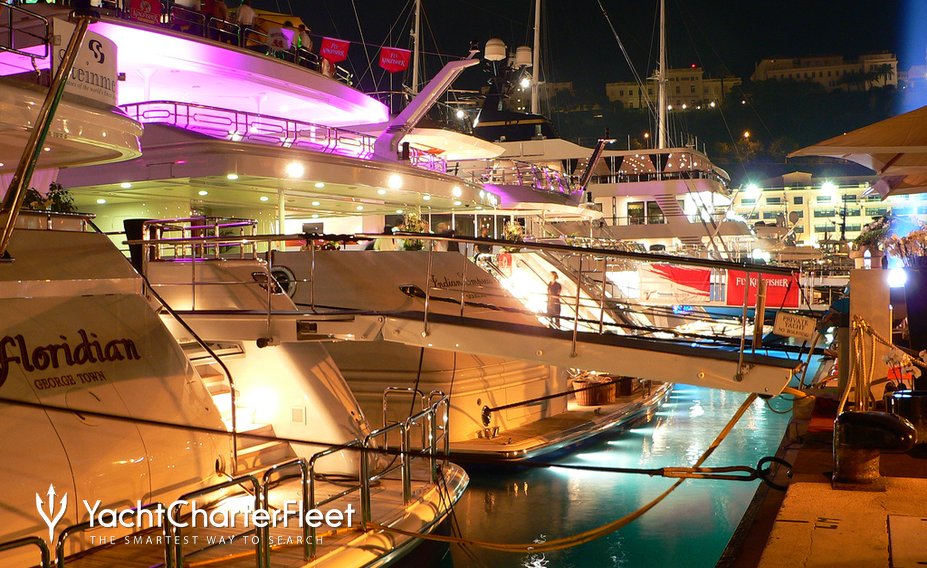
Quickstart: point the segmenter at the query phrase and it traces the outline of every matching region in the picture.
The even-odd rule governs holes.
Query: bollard
[[[886,412],[842,412],[835,421],[833,446],[834,456],[834,470],[831,483],[835,489],[874,491],[884,491],[884,484],[880,475],[880,456],[882,452],[904,452],[913,448],[916,440],[916,432],[914,426],[907,420]]]

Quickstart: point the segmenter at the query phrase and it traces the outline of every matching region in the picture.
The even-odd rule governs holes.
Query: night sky
[[[762,57],[826,54],[853,56],[866,52],[889,51],[898,54],[901,69],[923,62],[927,35],[927,2],[920,0],[837,2],[833,0],[667,0],[669,66],[702,65],[713,77],[728,73],[747,78]],[[572,81],[578,85],[590,87],[610,82],[633,78],[596,0],[543,0],[543,76],[548,81]],[[531,42],[533,0],[422,0],[426,19],[423,29],[425,51],[453,56],[463,56],[471,39],[482,45],[491,37],[500,37],[511,47]],[[412,0],[283,0],[255,0],[258,7],[299,14],[311,27],[314,35],[331,35],[360,43],[362,35],[367,44],[408,47]],[[639,73],[651,70],[656,57],[657,0],[601,0]],[[352,65],[357,75],[364,75],[366,60],[358,44],[352,47]],[[479,72],[469,70],[462,82],[482,82]],[[427,72],[434,73],[439,65],[434,56],[426,62]],[[385,75],[378,71],[373,75],[382,85]]]

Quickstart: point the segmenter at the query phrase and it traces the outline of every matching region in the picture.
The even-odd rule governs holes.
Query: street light
[[[751,135],[750,131],[749,130],[745,130],[743,133],[743,138],[745,139],[749,139]]]

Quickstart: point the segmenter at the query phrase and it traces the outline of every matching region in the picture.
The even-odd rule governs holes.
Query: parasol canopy
[[[863,127],[792,152],[788,157],[811,156],[827,156],[852,161],[874,170],[879,175],[903,176],[909,174],[923,174],[924,181],[927,181],[927,106]]]

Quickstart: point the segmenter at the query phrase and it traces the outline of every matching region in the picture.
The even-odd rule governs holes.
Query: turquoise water
[[[455,510],[463,535],[469,538],[511,543],[551,540],[592,529],[636,510],[670,486],[674,480],[637,475],[574,471],[557,468],[541,470],[508,470],[474,473],[469,487]],[[544,554],[512,554],[473,549],[481,562],[470,559],[455,545],[442,565],[456,568],[482,565],[496,567],[614,567],[661,566],[714,567],[753,496],[759,482],[689,480],[656,507],[618,532],[572,549]],[[650,422],[616,435],[555,461],[568,463],[647,468],[690,465],[701,455],[745,398],[745,394],[677,385],[667,402]],[[754,465],[761,457],[775,454],[787,426],[789,415],[771,412],[762,400],[757,400],[708,461],[705,466]],[[769,402],[778,411],[790,410],[791,402],[775,399]]]

